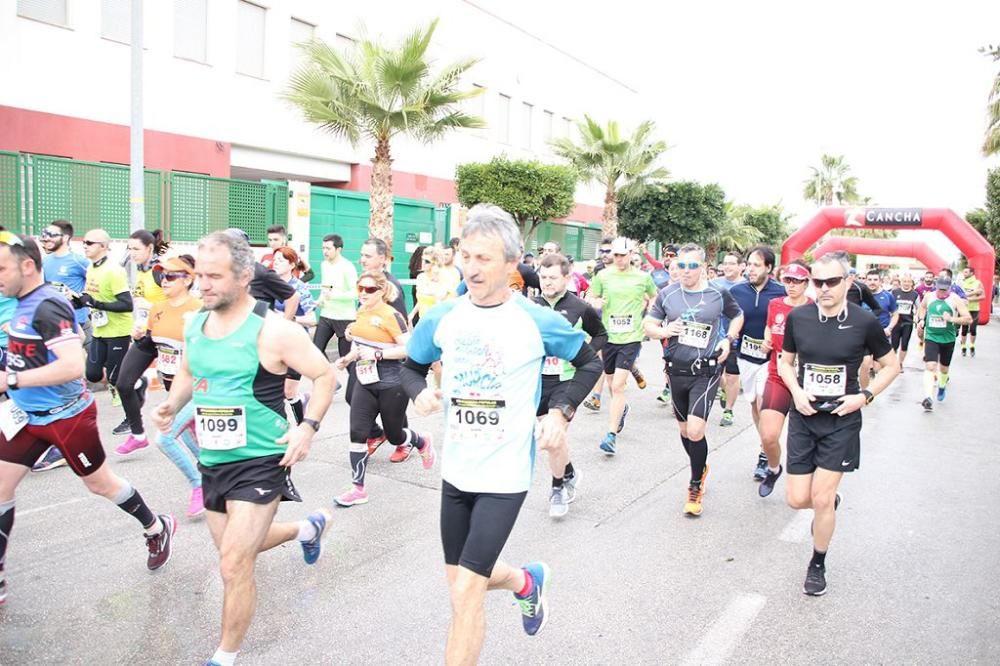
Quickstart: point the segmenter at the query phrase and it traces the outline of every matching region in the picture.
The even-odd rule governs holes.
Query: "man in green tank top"
[[[967,324],[972,320],[964,300],[952,291],[952,279],[943,273],[935,281],[935,291],[927,293],[921,302],[915,318],[919,331],[923,331],[925,368],[924,379],[925,398],[921,403],[925,411],[932,411],[935,392],[938,401],[944,401],[949,377],[949,368],[954,351],[958,329],[957,325]]]
[[[312,439],[332,399],[336,373],[302,328],[275,313],[249,295],[248,288],[254,269],[254,256],[244,237],[220,230],[200,240],[196,270],[205,306],[185,330],[185,350],[167,400],[157,408],[154,419],[162,432],[167,430],[180,408],[190,400],[195,408],[195,424],[200,447],[200,464],[208,526],[219,552],[220,568],[225,573],[221,645],[208,663],[226,666],[232,664],[251,621],[256,600],[254,572],[257,554],[294,539],[301,543],[306,564],[314,564],[321,554],[321,539],[331,514],[317,510],[298,522],[273,522],[279,501],[301,501],[290,477],[291,466],[308,456]],[[290,429],[283,400],[284,377],[290,367],[313,381],[313,391],[303,423]]]

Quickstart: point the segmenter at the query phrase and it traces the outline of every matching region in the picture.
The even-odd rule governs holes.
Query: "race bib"
[[[629,314],[630,315],[613,316],[615,315],[609,316],[608,326],[607,329],[609,333],[617,333],[622,334],[634,332],[633,321],[633,315]]]
[[[107,312],[95,308],[91,308],[90,313],[92,325],[95,329],[107,325],[108,321],[108,317]]]
[[[542,375],[553,375],[557,376],[562,374],[563,363],[561,358],[553,356],[547,356],[544,360],[542,370]]]
[[[501,399],[452,398],[448,418],[449,441],[465,444],[497,444],[503,442],[505,401]]]
[[[684,321],[682,330],[679,337],[679,344],[686,345],[700,349],[704,349],[708,346],[712,328],[711,324],[707,324],[693,321]]]
[[[927,324],[929,328],[947,328],[947,323],[941,315],[930,315],[928,319],[928,324]]]
[[[765,340],[751,338],[747,336],[743,336],[740,351],[742,354],[748,357],[758,359],[767,359],[768,353],[762,349]]]
[[[137,326],[145,328],[148,321],[149,315],[149,309],[143,308],[139,308],[134,311],[134,320],[135,326]]]
[[[244,407],[214,407],[196,406],[195,411],[195,420],[198,443],[201,448],[212,450],[230,450],[247,446],[247,435],[246,416]]]
[[[829,366],[807,363],[804,365],[803,388],[806,392],[818,397],[838,397],[846,394],[846,365]]]
[[[898,310],[899,314],[904,315],[909,315],[912,313],[913,303],[912,301],[898,301]]]
[[[161,346],[158,348],[157,369],[161,374],[172,377],[177,374],[181,354],[180,350],[175,349],[167,346]]]
[[[28,422],[28,415],[15,404],[13,400],[9,399],[0,404],[0,430],[7,442],[13,439]]]
[[[71,299],[75,295],[72,289],[69,288],[66,284],[59,282],[52,282],[51,285],[57,289],[62,295],[68,299]]]
[[[380,381],[376,361],[364,360],[359,360],[356,364],[355,369],[356,375],[359,382],[364,385],[368,385],[376,383]]]

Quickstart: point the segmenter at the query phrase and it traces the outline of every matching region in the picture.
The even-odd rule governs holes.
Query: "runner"
[[[285,225],[273,225],[267,228],[267,242],[271,252],[262,256],[261,263],[268,269],[273,271],[273,265],[275,254],[279,248],[288,247],[294,250],[288,243],[289,237]],[[314,271],[310,268],[308,262],[303,258],[300,266],[295,269],[293,273],[294,277],[305,283],[311,282],[315,277]]]
[[[728,290],[709,285],[705,279],[705,252],[699,245],[685,244],[679,249],[678,266],[681,271],[680,282],[661,290],[644,322],[644,331],[650,338],[667,341],[663,354],[671,388],[674,413],[677,420],[682,444],[690,459],[691,475],[684,511],[685,515],[700,516],[709,468],[707,463],[708,449],[705,428],[720,380],[721,369],[743,324],[743,316],[737,303]],[[726,337],[722,335],[723,316],[728,322]]]
[[[110,500],[142,524],[148,549],[147,566],[151,571],[162,567],[170,559],[172,536],[177,526],[171,516],[152,512],[137,490],[127,481],[114,474],[106,463],[98,429],[94,399],[82,380],[84,358],[79,328],[70,304],[58,289],[43,282],[41,251],[33,240],[3,230],[0,234],[0,291],[4,296],[17,298],[17,305],[9,329],[9,350],[5,370],[0,371],[0,390],[6,391],[9,399],[0,405],[0,547],[0,605],[6,600],[7,585],[4,573],[6,553],[14,521],[16,488],[34,462],[53,444],[60,449],[70,467],[90,492]]]
[[[121,366],[129,346],[133,324],[133,300],[125,270],[117,263],[109,261],[108,252],[110,238],[104,230],[94,229],[86,233],[83,241],[85,254],[92,264],[87,271],[87,281],[85,291],[72,301],[75,308],[89,307],[93,331],[93,339],[87,354],[86,367],[86,381],[96,384],[106,380],[112,395],[112,404],[120,403],[115,389]],[[130,431],[128,415],[114,429],[114,434],[123,434]]]
[[[876,269],[870,269],[866,275],[866,283],[875,299],[879,304],[881,311],[877,316],[887,337],[891,340],[892,332],[899,319],[898,304],[892,293],[883,288],[883,275]],[[866,367],[870,370],[873,363],[866,357]],[[876,372],[878,364],[874,364]]]
[[[771,352],[765,342],[769,304],[773,300],[783,298],[786,294],[785,288],[771,277],[775,262],[774,251],[765,246],[757,246],[746,254],[747,279],[731,287],[729,291],[743,312],[744,320],[733,355],[737,356],[738,374],[743,386],[743,392],[750,404],[753,422],[760,435],[760,415],[761,403],[768,374],[768,363]],[[754,480],[763,481],[767,474],[768,457],[764,449],[762,440],[754,473]]]
[[[676,248],[667,267],[670,277],[668,285],[677,283],[680,278],[680,271],[676,257]],[[665,405],[671,403],[671,394],[669,380],[669,375],[666,375],[664,388],[660,395],[657,397],[657,401]],[[677,246],[667,246],[675,248]]]
[[[255,564],[258,553],[295,539],[300,542],[306,564],[314,564],[321,554],[322,537],[331,516],[320,510],[297,522],[273,522],[279,500],[301,501],[291,479],[291,467],[308,455],[312,439],[332,398],[336,372],[310,341],[303,328],[268,312],[265,304],[257,302],[247,293],[255,263],[250,245],[237,236],[220,230],[199,241],[196,272],[205,307],[185,329],[184,353],[167,399],[156,408],[154,417],[161,432],[167,432],[188,400],[194,403],[207,522],[219,554],[224,594],[221,644],[209,664],[232,665],[254,613],[256,603]],[[289,427],[282,398],[284,377],[291,366],[314,381],[307,416],[299,426]]]
[[[618,237],[612,245],[613,265],[595,276],[589,294],[590,305],[601,310],[602,322],[608,332],[608,341],[601,350],[605,377],[610,388],[611,402],[608,418],[608,431],[600,444],[600,448],[608,457],[617,453],[617,434],[622,432],[629,409],[625,397],[627,380],[640,353],[643,336],[642,319],[647,300],[656,296],[656,289],[650,275],[630,266],[631,253],[627,239]]]
[[[962,325],[960,330],[961,342],[961,354],[964,358],[967,354],[967,336],[971,338],[971,344],[968,349],[969,356],[975,358],[975,347],[981,303],[985,294],[982,284],[975,274],[975,270],[971,266],[967,266],[963,271],[962,289],[966,294],[968,304],[967,307],[972,319],[970,323]]]
[[[720,402],[724,408],[723,414],[720,421],[720,425],[727,427],[732,425],[734,421],[733,409],[740,389],[740,372],[737,353],[730,353],[725,356],[725,364],[722,376]],[[721,267],[723,275],[710,283],[714,288],[728,290],[743,281],[743,265],[739,256],[732,252],[725,254]],[[723,330],[728,330],[728,322],[723,321],[722,326]]]
[[[894,350],[898,353],[899,359],[900,373],[904,373],[904,363],[913,329],[913,316],[919,303],[920,298],[918,293],[914,288],[913,277],[905,273],[900,279],[900,288],[892,291],[897,303],[899,316],[891,334],[891,342]]]
[[[414,307],[409,316],[410,321],[414,325],[436,305],[455,297],[456,293],[442,274],[442,261],[440,250],[434,247],[428,247],[423,254],[423,272],[418,275],[416,283],[416,298]]]
[[[607,333],[596,310],[585,302],[568,291],[570,279],[570,263],[564,256],[550,253],[543,258],[539,271],[542,295],[533,300],[540,306],[554,310],[563,315],[574,329],[585,331],[591,349],[599,351],[607,341]],[[579,477],[571,462],[566,440],[549,449],[549,465],[552,475],[552,487],[549,504],[549,517],[562,517],[568,513],[568,505],[576,499]],[[542,392],[536,416],[543,417],[548,414],[551,397],[567,382],[574,378],[575,369],[571,363],[549,356],[544,361],[542,373]]]
[[[847,301],[849,264],[834,254],[826,254],[812,265],[812,283],[817,292],[817,303],[799,306],[787,315],[779,373],[792,395],[796,409],[789,415],[786,500],[793,509],[813,509],[813,555],[808,567],[803,590],[806,595],[818,596],[826,593],[825,559],[835,527],[835,511],[839,503],[838,486],[844,474],[860,468],[861,409],[886,388],[898,374],[898,366],[888,340],[876,317]],[[882,367],[867,390],[859,387],[859,369],[865,354],[872,354]]]
[[[272,264],[274,272],[284,281],[294,288],[299,297],[294,321],[307,329],[316,321],[315,311],[316,305],[307,286],[293,274],[297,270],[301,272],[303,265],[297,253],[290,247],[277,248]],[[298,390],[301,374],[293,368],[289,368],[284,387],[285,403],[291,409],[296,425],[301,424],[309,397],[308,393],[300,395]],[[274,309],[282,314],[286,307],[284,301],[275,301]]]
[[[421,415],[437,412],[447,405],[445,442],[442,452],[441,536],[453,610],[445,657],[446,664],[475,664],[485,635],[484,601],[488,589],[513,591],[521,608],[524,632],[537,635],[547,621],[546,598],[550,584],[549,567],[538,561],[516,569],[498,560],[531,484],[536,427],[533,417],[538,407],[543,359],[549,355],[572,361],[577,373],[550,397],[549,412],[537,426],[537,445],[545,450],[560,445],[566,436],[566,425],[600,372],[600,363],[580,332],[573,330],[564,318],[511,292],[508,279],[520,255],[520,235],[511,215],[495,206],[480,204],[470,210],[463,229],[460,249],[469,295],[433,308],[417,327],[407,345],[409,355],[402,374],[402,384]],[[425,378],[432,362],[442,359],[445,376],[441,390],[427,388]]]
[[[357,291],[360,302],[356,321],[348,327],[347,333],[352,342],[351,352],[337,360],[336,367],[343,370],[351,363],[356,377],[350,401],[350,439],[349,460],[352,472],[352,487],[334,499],[338,505],[348,507],[368,502],[369,498],[365,485],[365,475],[369,456],[368,441],[377,416],[381,416],[386,438],[395,447],[416,447],[421,455],[424,469],[431,469],[434,462],[433,442],[429,432],[422,435],[406,427],[406,411],[408,399],[399,382],[402,360],[406,358],[406,342],[409,336],[405,318],[389,304],[398,296],[394,288],[381,271],[363,272],[358,281]]]
[[[768,497],[772,492],[777,481],[784,469],[781,465],[781,450],[780,437],[792,400],[791,393],[778,374],[778,367],[788,315],[795,307],[814,302],[805,295],[811,273],[809,268],[802,260],[793,260],[781,270],[781,280],[788,294],[785,298],[775,298],[769,302],[767,324],[764,332],[765,346],[770,352],[767,377],[760,408],[760,433],[762,448],[766,456],[765,474],[758,488],[759,497]]]
[[[951,291],[952,281],[946,276],[942,275],[937,278],[935,284],[936,290],[927,294],[919,305],[916,317],[918,329],[923,331],[925,369],[923,382],[925,397],[921,404],[925,411],[932,411],[935,392],[938,401],[944,401],[949,380],[949,369],[953,355],[958,330],[957,325],[966,325],[972,320],[964,300]]]
[[[328,234],[322,240],[322,251],[324,259],[321,265],[321,290],[317,305],[319,309],[319,317],[314,337],[315,346],[325,354],[327,345],[333,336],[337,337],[338,356],[345,356],[350,350],[350,342],[346,337],[346,329],[356,318],[356,295],[357,272],[353,263],[343,256],[343,238],[336,234]]]

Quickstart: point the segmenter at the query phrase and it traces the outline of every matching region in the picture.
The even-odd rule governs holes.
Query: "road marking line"
[[[685,658],[682,663],[687,666],[725,663],[736,644],[749,628],[754,620],[766,603],[766,597],[758,594],[744,594],[734,598],[712,624],[694,649]]]
[[[28,515],[81,502],[88,501],[94,498],[88,496],[87,496],[77,498],[39,507],[38,507],[17,512],[17,517],[22,518]]]
[[[789,521],[778,537],[779,540],[790,543],[804,543],[810,538],[810,532],[813,516],[813,510],[804,509],[797,511],[795,516]]]

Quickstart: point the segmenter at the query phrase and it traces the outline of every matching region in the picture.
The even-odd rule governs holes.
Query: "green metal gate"
[[[21,156],[17,153],[0,151],[0,224],[9,230],[21,233],[24,225],[21,212],[22,192],[21,184],[22,178],[22,165]]]
[[[558,243],[564,254],[571,256],[577,261],[589,261],[595,258],[601,236],[600,225],[592,225],[584,226],[553,222],[543,222],[535,231],[534,235],[538,248],[550,241]],[[529,251],[535,252],[535,248],[529,247]]]
[[[252,244],[264,244],[266,240],[266,228],[274,224],[287,225],[288,211],[288,184],[273,182],[255,182],[172,172],[166,175],[169,207],[169,236],[172,240],[185,241],[196,241],[210,232],[235,226],[247,232]]]

